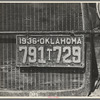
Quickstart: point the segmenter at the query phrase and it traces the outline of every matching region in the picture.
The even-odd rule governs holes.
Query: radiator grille
[[[71,3],[65,4],[55,4],[51,3],[53,4],[0,4],[0,31],[59,31],[82,30],[82,15],[81,8],[80,4],[69,4]]]
[[[0,89],[21,90],[60,90],[71,89],[75,89],[79,88],[83,85],[84,81],[84,74],[77,70],[77,72],[74,72],[74,68],[73,70],[70,70],[66,68],[39,68],[35,67],[31,69],[30,68],[30,73],[25,73],[21,71],[20,72],[20,68],[16,67],[16,41],[14,33],[13,35],[1,35],[0,38],[0,71]]]
[[[65,68],[55,68],[50,70],[50,68],[44,69],[46,68],[42,68],[42,71],[37,68],[34,67],[34,72],[29,73],[25,73],[20,71],[20,68],[16,67],[16,34],[12,34],[12,35],[7,34],[5,35],[0,35],[0,83],[0,89],[7,90],[67,90],[71,90],[80,88],[83,85],[84,81],[84,74],[77,70],[77,72],[72,71],[74,70],[69,70]],[[81,8],[80,4],[71,4],[67,3],[69,4],[0,4],[0,31],[28,31],[60,31],[83,30],[82,25],[82,17]]]

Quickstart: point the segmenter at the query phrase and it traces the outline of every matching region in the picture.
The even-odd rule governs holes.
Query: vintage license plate
[[[16,52],[17,66],[22,67],[27,67],[31,66],[36,67],[84,67],[84,35],[73,35],[75,36],[67,35],[17,35],[16,38]]]

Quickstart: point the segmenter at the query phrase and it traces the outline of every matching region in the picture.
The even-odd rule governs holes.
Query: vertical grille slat
[[[3,42],[3,66],[5,63],[4,64],[5,58],[4,51],[5,49],[4,48],[5,46]],[[2,84],[3,88],[5,83],[4,81],[5,77],[4,76],[4,66],[2,70],[3,71],[3,75],[2,79],[3,79]]]
[[[10,66],[7,64],[7,88],[8,88],[8,83],[9,83],[8,80],[10,78],[8,77],[8,67]],[[7,43],[7,49],[6,49],[7,51],[6,51],[7,52],[7,62],[8,62],[8,54],[10,53],[8,52],[8,43]],[[8,36],[7,36],[8,39]],[[8,41],[7,42],[8,42]]]
[[[28,81],[29,77],[29,74],[27,72],[27,90],[29,90],[29,85],[28,87],[29,83],[29,79]]]

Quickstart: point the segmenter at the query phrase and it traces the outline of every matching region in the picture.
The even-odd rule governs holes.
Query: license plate
[[[17,35],[16,38],[16,58],[17,66],[22,67],[27,67],[31,66],[36,67],[84,67],[84,35],[73,35],[75,36],[67,35]]]

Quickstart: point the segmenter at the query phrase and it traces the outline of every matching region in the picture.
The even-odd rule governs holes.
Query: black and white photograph
[[[48,2],[8,2],[4,2],[0,1],[0,97],[45,97],[49,98],[53,97],[57,98],[62,97],[100,97],[100,2],[86,3],[88,2],[52,2],[54,1]]]

